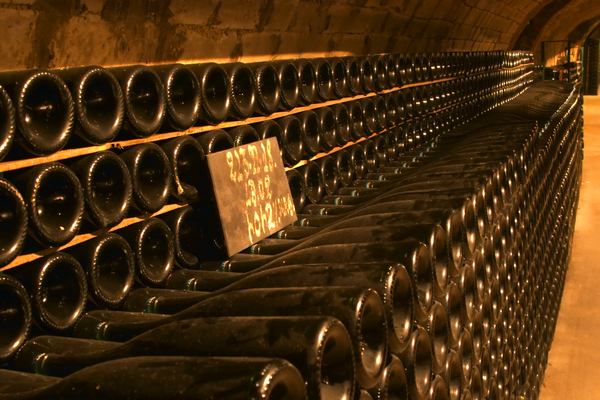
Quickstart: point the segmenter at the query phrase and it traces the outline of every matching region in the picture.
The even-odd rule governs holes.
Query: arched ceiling
[[[70,66],[96,64],[108,66],[119,64],[218,61],[248,61],[269,59],[391,52],[462,51],[533,49],[544,40],[572,37],[581,38],[592,30],[600,13],[600,0],[176,0],[0,0],[0,70],[32,68],[56,68]]]

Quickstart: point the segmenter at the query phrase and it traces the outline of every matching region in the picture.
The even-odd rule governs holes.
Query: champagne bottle
[[[317,95],[320,100],[324,102],[329,100],[333,98],[334,88],[333,79],[333,71],[331,66],[329,62],[326,58],[317,58],[312,60],[315,70],[317,86]]]
[[[376,118],[377,120],[376,112],[375,103],[371,97],[368,97],[361,100],[360,101],[362,108],[364,125],[363,126],[365,132],[364,136],[367,137],[372,135],[377,132],[377,127]]]
[[[199,213],[190,206],[185,206],[159,216],[160,219],[167,224],[173,235],[173,240],[174,256],[176,264],[183,268],[197,268],[199,265],[206,251],[205,236],[201,217]]]
[[[355,96],[362,93],[362,78],[361,67],[358,60],[353,57],[346,57],[344,59],[346,66],[346,72],[348,79],[348,90],[351,96]]]
[[[200,84],[193,70],[189,66],[180,64],[169,64],[165,65],[158,65],[151,67],[159,76],[164,87],[165,91],[166,108],[165,112],[166,116],[163,130],[169,130],[182,131],[187,129],[194,125],[198,119],[201,102]]]
[[[135,262],[137,276],[143,284],[150,286],[157,287],[164,286],[169,275],[173,267],[174,254],[173,235],[167,224],[158,218],[150,218],[116,231],[130,244]]]
[[[31,303],[27,291],[17,279],[3,272],[0,276],[0,328],[2,332],[2,340],[0,343],[0,362],[5,362],[11,359],[26,340],[31,328],[33,319]]]
[[[255,110],[255,112],[265,115],[270,115],[277,111],[281,100],[280,96],[281,92],[281,83],[277,71],[270,62],[260,62],[256,63],[246,64],[254,72],[255,78],[257,96],[256,97],[258,106]]]
[[[234,145],[233,140],[229,134],[223,130],[219,129],[209,131],[201,134],[196,137],[196,139],[201,145],[205,155],[215,152],[226,150],[232,148]]]
[[[330,152],[338,144],[336,120],[335,114],[333,112],[330,107],[322,107],[315,110],[315,112],[318,118],[320,135],[321,136],[320,145],[320,150],[323,152]]]
[[[301,161],[304,154],[304,143],[303,138],[304,134],[302,125],[296,116],[290,115],[285,117],[276,119],[276,123],[281,127],[283,133],[282,134],[281,149],[283,153],[283,162],[289,167],[293,167]]]
[[[169,197],[172,183],[172,173],[168,157],[162,149],[155,143],[145,143],[136,146],[124,152],[120,156],[127,166],[131,175],[133,205],[143,213],[153,213],[161,209],[166,203]]]
[[[116,341],[126,341],[148,330],[171,322],[200,317],[229,316],[286,316],[330,315],[340,320],[348,331],[352,340],[356,370],[356,380],[364,387],[371,387],[376,384],[385,366],[384,362],[387,351],[387,327],[384,307],[378,294],[370,289],[347,287],[316,287],[310,288],[258,289],[241,290],[213,297],[172,316],[106,311],[94,311],[89,313],[78,323],[74,336],[85,338],[93,338]]]
[[[230,79],[229,84],[230,100],[229,117],[238,120],[243,120],[252,116],[254,112],[256,104],[256,86],[254,74],[248,66],[237,61],[236,63],[222,64]]]
[[[122,237],[114,233],[106,233],[69,249],[69,254],[73,255],[86,271],[88,291],[91,296],[91,301],[100,308],[117,308],[122,304],[131,288],[135,272],[134,260],[130,246]]]
[[[53,398],[71,399],[84,398],[108,398],[117,400],[126,399],[157,399],[174,398],[187,399],[210,398],[279,399],[283,396],[295,400],[307,400],[306,388],[297,369],[285,360],[260,358],[221,358],[156,356],[158,357],[135,357],[111,361],[86,368],[65,378],[51,380],[46,377],[34,377],[20,373],[6,370],[2,370],[2,382],[9,382],[6,394],[0,398],[30,400]]]
[[[115,77],[120,84],[123,93],[124,103],[125,118],[122,129],[136,137],[148,137],[158,132],[165,119],[166,113],[166,96],[165,89],[159,77],[154,70],[146,66],[140,65],[135,65],[131,66],[110,68],[109,70]]]
[[[9,273],[17,278],[28,290],[31,298],[31,302],[36,323],[42,330],[47,332],[64,333],[70,331],[84,312],[88,293],[85,273],[82,267],[73,256],[60,252],[55,252],[45,257],[10,270]]]
[[[84,197],[81,185],[73,171],[61,163],[52,162],[34,167],[21,174],[13,180],[14,185],[20,192],[25,200],[29,219],[29,232],[41,245],[58,247],[68,243],[79,231],[84,210]]]
[[[205,122],[212,125],[216,125],[224,121],[227,117],[229,111],[230,97],[230,79],[226,71],[221,65],[214,63],[204,63],[190,66],[195,74],[200,85],[200,104],[198,116],[198,120]]]
[[[340,99],[347,96],[348,92],[348,78],[346,68],[343,60],[337,57],[333,57],[328,59],[331,66],[332,71],[333,83],[333,94],[335,98]]]
[[[445,296],[438,298],[445,310],[449,325],[448,330],[449,347],[458,351],[458,346],[460,341],[460,337],[463,327],[463,323],[461,317],[461,296],[459,288],[452,280],[447,286]]]
[[[251,125],[257,132],[261,140],[266,139],[274,136],[277,140],[282,160],[284,156],[283,145],[283,137],[284,133],[282,127],[278,123],[273,120],[267,120],[260,123]]]
[[[385,55],[381,55],[372,57],[372,62],[374,79],[374,83],[375,91],[378,92],[383,90],[388,89],[388,82],[386,66],[386,59]]]
[[[286,175],[291,194],[294,204],[295,209],[297,213],[305,206],[306,202],[306,188],[303,176],[295,169],[291,169],[286,171]]]
[[[300,100],[305,105],[310,105],[317,99],[317,83],[316,72],[312,63],[306,59],[298,59],[294,61],[294,63],[298,71],[300,84]]]
[[[403,399],[408,398],[408,385],[404,366],[398,357],[392,354],[383,374],[381,379],[376,386],[368,390],[374,400],[393,399]]]
[[[280,61],[274,63],[274,66],[277,71],[279,80],[281,85],[280,100],[279,108],[287,111],[291,110],[297,106],[300,100],[300,83],[298,71],[295,65],[289,61]]]
[[[296,114],[296,116],[299,120],[302,128],[302,133],[303,149],[307,159],[316,156],[319,152],[321,148],[322,134],[318,116],[314,111],[310,110]]]
[[[450,349],[446,358],[444,370],[439,376],[444,380],[448,393],[448,397],[453,398],[460,398],[462,391],[463,393],[462,374],[462,366],[461,361],[456,351],[452,349]]]
[[[431,347],[428,335],[424,328],[417,326],[411,335],[409,346],[399,357],[405,367],[410,397],[412,399],[424,400],[428,398],[432,382],[432,358]]]
[[[14,185],[4,178],[0,178],[0,231],[3,233],[0,239],[0,268],[12,262],[20,253],[24,245],[27,232],[28,222],[27,208],[24,200],[21,194]]]
[[[262,271],[255,274],[218,273],[210,271],[198,271],[184,270],[174,272],[169,279],[167,287],[175,289],[192,290],[213,290],[218,287],[224,287],[210,295],[245,289],[256,288],[299,286],[345,286],[366,287],[377,291],[383,299],[388,323],[388,344],[394,353],[403,352],[412,328],[413,314],[413,294],[411,278],[405,268],[401,264],[387,262],[379,263],[364,262],[348,264],[306,264],[294,266],[284,266]],[[144,311],[149,298],[142,289],[132,311]],[[181,293],[181,307],[194,305],[201,297],[191,298],[188,303],[184,303],[186,294]],[[149,300],[159,306],[161,291],[147,291],[155,297]],[[158,307],[158,313],[170,313],[172,311]],[[170,292],[164,294],[171,296]]]
[[[351,185],[354,179],[354,165],[351,157],[349,152],[345,149],[341,149],[332,154],[336,164],[339,181],[340,185],[346,187]]]
[[[15,138],[16,123],[15,116],[15,110],[9,95],[4,88],[0,85],[0,114],[2,118],[2,122],[0,122],[0,160],[2,160],[7,154],[11,148]]]
[[[446,361],[448,356],[449,347],[448,338],[448,320],[444,308],[438,301],[434,301],[428,316],[426,320],[420,323],[426,330],[429,336],[432,354],[432,371],[436,374],[442,374],[444,370]]]
[[[234,147],[241,146],[260,140],[259,135],[253,127],[249,125],[241,125],[234,128],[228,130],[227,133],[231,136],[234,146]]]
[[[18,369],[51,376],[64,377],[90,366],[113,360],[131,357],[162,355],[204,357],[274,357],[286,359],[298,369],[305,381],[308,394],[313,399],[339,399],[350,398],[354,389],[354,362],[350,336],[342,323],[331,317],[310,316],[306,317],[231,317],[201,318],[171,323],[151,330],[122,344],[94,340],[40,336],[28,341],[21,349],[14,361]]]
[[[367,131],[364,112],[362,105],[359,101],[352,101],[348,106],[348,111],[351,123],[351,133],[354,142],[364,137],[368,136]]]
[[[352,162],[354,171],[354,177],[357,179],[362,179],[367,172],[366,159],[365,161],[364,152],[363,148],[361,144],[356,144],[347,148],[347,149],[351,157]]]
[[[132,195],[132,184],[128,169],[123,160],[111,151],[104,151],[89,155],[71,165],[71,168],[81,182],[85,201],[85,212],[84,217],[91,222],[97,229],[104,229],[112,227],[118,224],[126,217],[130,207]]]
[[[321,170],[321,174],[323,178],[323,188],[326,195],[333,195],[337,191],[339,183],[338,177],[337,166],[335,160],[330,156],[325,156],[314,161],[319,166]]]
[[[375,72],[372,61],[371,57],[367,56],[360,56],[358,60],[360,71],[362,90],[363,93],[367,94],[376,90],[375,85]]]
[[[112,74],[107,70],[98,66],[88,66],[70,68],[63,70],[56,70],[55,73],[62,78],[70,90],[73,99],[76,121],[74,132],[85,141],[91,144],[102,144],[112,141],[120,131],[124,117],[124,100],[120,85]]]
[[[331,107],[331,108],[334,113],[335,117],[335,121],[337,144],[340,146],[345,146],[348,142],[353,141],[352,130],[352,124],[351,117],[349,113],[348,108],[343,104],[337,104]]]
[[[189,136],[180,136],[169,141],[161,146],[169,161],[172,173],[171,194],[180,201],[191,202],[198,200],[201,195],[199,190],[203,183],[203,178],[205,173],[201,172],[204,168],[204,151],[198,141]]]
[[[0,74],[0,85],[10,94],[14,108],[18,130],[16,137],[17,142],[28,152],[36,156],[45,156],[56,152],[62,149],[68,141],[72,132],[74,123],[74,109],[73,100],[69,91],[63,80],[52,72],[41,70],[27,70],[21,71],[7,72]],[[10,109],[9,102],[4,99],[3,104],[7,111]],[[10,121],[10,112],[6,121]]]

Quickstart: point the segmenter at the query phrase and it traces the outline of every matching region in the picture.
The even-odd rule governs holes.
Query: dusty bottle
[[[88,290],[92,303],[101,308],[116,308],[122,305],[131,288],[135,274],[135,263],[131,247],[121,236],[111,232],[107,233],[68,249],[69,254],[73,255],[86,271]]]
[[[332,317],[221,317],[206,319],[201,318],[171,323],[149,331],[121,344],[94,340],[41,336],[27,342],[15,359],[15,364],[19,370],[60,377],[67,376],[83,368],[112,360],[130,357],[168,355],[172,356],[215,357],[275,357],[285,359],[297,367],[305,380],[308,394],[314,399],[324,399],[340,400],[351,397],[354,386],[354,363],[351,340],[343,324]]]
[[[114,139],[121,129],[124,117],[124,100],[120,85],[113,75],[107,70],[99,66],[88,66],[84,67],[77,67],[54,71],[65,81],[73,97],[76,122],[74,132],[85,141],[91,144],[100,144],[109,142]]]
[[[333,111],[328,107],[322,107],[315,110],[318,118],[320,135],[321,135],[320,146],[320,151],[325,152],[329,152],[338,145],[337,130],[336,117]]]
[[[292,167],[299,163],[301,161],[304,154],[304,143],[303,139],[304,133],[302,125],[296,116],[291,115],[282,118],[276,119],[276,123],[281,127],[282,131],[281,149],[283,153],[283,161],[287,166]]]
[[[237,62],[238,63],[222,64],[222,66],[226,71],[229,77],[229,86],[230,98],[229,117],[233,119],[242,120],[247,119],[253,115],[256,104],[256,87],[254,75],[251,69],[245,64]]]
[[[351,117],[349,113],[348,108],[343,104],[338,104],[331,107],[332,111],[334,112],[335,118],[335,127],[336,131],[337,145],[342,146],[346,145],[348,142],[353,141],[352,130],[352,124]]]
[[[397,356],[391,354],[388,364],[385,369],[381,379],[376,386],[368,390],[371,395],[373,400],[394,399],[404,399],[408,398],[408,384],[404,366]]]
[[[306,165],[302,166],[297,169],[304,179],[304,185],[306,193],[306,200],[313,204],[317,204],[324,194],[324,184],[322,172],[318,164],[313,161],[309,161]]]
[[[322,101],[327,101],[333,98],[334,90],[334,80],[332,67],[328,60],[324,58],[317,58],[312,60],[315,70],[317,81],[317,92],[318,98]]]
[[[173,235],[167,224],[158,218],[150,218],[116,231],[130,244],[135,262],[137,276],[143,284],[154,287],[164,286],[170,273],[173,268],[174,254]]]
[[[318,154],[321,149],[321,144],[322,136],[321,127],[318,115],[314,111],[310,110],[296,114],[296,116],[300,122],[302,129],[303,150],[305,154],[305,158],[311,158]]]
[[[81,185],[73,171],[61,163],[53,162],[31,168],[14,179],[13,183],[21,193],[26,204],[29,220],[29,231],[35,239],[43,245],[58,247],[67,243],[74,238],[80,229],[84,208],[84,197]]]
[[[202,185],[204,164],[204,151],[198,141],[189,136],[180,136],[169,141],[161,146],[167,156],[171,167],[172,175],[171,194],[180,201],[191,202],[197,200],[201,196],[200,189]]]
[[[33,319],[31,303],[27,291],[17,279],[7,274],[0,274],[0,327],[2,331],[2,342],[0,342],[0,362],[8,361],[16,352],[26,340],[31,328]]]
[[[291,169],[286,171],[286,175],[292,198],[296,212],[298,212],[303,208],[307,201],[306,196],[307,195],[306,190],[305,182],[303,176],[295,169]]]
[[[3,159],[11,148],[15,138],[16,125],[15,110],[9,95],[1,85],[0,88],[0,114],[2,117],[2,121],[0,124],[0,160]]]
[[[157,216],[168,225],[173,235],[173,244],[175,261],[181,268],[197,268],[205,254],[205,237],[204,229],[200,213],[189,205]]]
[[[221,123],[226,119],[229,111],[230,97],[230,79],[226,71],[221,65],[214,63],[205,63],[201,64],[189,66],[195,74],[200,85],[200,105],[198,115],[198,120],[214,125]]]
[[[259,135],[253,127],[249,125],[241,125],[226,131],[231,136],[234,146],[234,147],[241,146],[260,140]]]
[[[241,290],[216,296],[195,305],[177,314],[170,316],[121,312],[95,311],[89,313],[79,322],[74,336],[86,338],[102,338],[115,341],[125,341],[150,329],[175,321],[194,318],[217,316],[287,316],[330,315],[340,320],[349,332],[353,344],[357,381],[366,388],[375,385],[385,366],[384,362],[387,351],[387,332],[385,311],[379,295],[374,290],[348,287],[316,287],[310,288],[257,289]],[[97,324],[102,324],[99,330]]]
[[[169,197],[172,183],[172,175],[171,168],[168,157],[162,149],[155,143],[145,143],[136,146],[124,152],[120,156],[127,166],[131,177],[133,205],[140,211],[144,213],[153,213],[161,209],[166,203]]]
[[[84,217],[93,223],[96,228],[103,229],[113,227],[122,221],[126,216],[130,207],[132,195],[132,184],[128,168],[122,159],[112,152],[104,151],[89,155],[71,165],[71,168],[75,173],[81,183],[85,200],[85,212]]]
[[[279,399],[283,393],[292,400],[307,400],[306,389],[301,375],[289,362],[278,359],[254,358],[218,358],[158,356],[154,357],[135,357],[111,361],[86,368],[62,379],[36,376],[6,370],[2,371],[2,382],[10,382],[1,398],[29,400],[53,398],[74,399],[80,398],[147,399],[179,398],[184,399],[232,397],[236,398]]]
[[[338,99],[342,98],[346,96],[348,92],[348,78],[344,61],[340,58],[335,57],[327,59],[331,66],[332,71],[333,83],[333,95]]]
[[[297,106],[300,100],[300,83],[298,71],[295,65],[289,61],[281,61],[273,63],[273,65],[277,71],[280,84],[280,101],[279,108],[283,110],[291,110]]]
[[[200,83],[193,71],[189,66],[180,64],[155,65],[152,68],[159,76],[164,86],[166,98],[166,116],[163,130],[171,130],[182,131],[187,129],[194,125],[198,119],[201,101]]]
[[[313,64],[308,59],[299,59],[294,61],[297,70],[299,75],[300,89],[300,100],[305,105],[310,105],[317,99],[317,83],[316,72]]]
[[[122,128],[124,130],[136,137],[147,137],[157,133],[165,120],[166,112],[166,96],[165,89],[160,78],[155,71],[146,66],[140,65],[118,67],[108,69],[115,77],[120,84],[124,100],[125,119]]]
[[[376,79],[375,74],[375,70],[373,64],[373,60],[368,56],[360,56],[358,60],[360,71],[361,78],[362,88],[363,93],[367,94],[376,90],[375,85],[375,81]]]
[[[361,68],[359,62],[357,58],[351,57],[347,57],[343,58],[344,63],[345,61],[347,80],[348,78],[348,91],[351,96],[355,96],[358,94],[362,93],[362,79]]]
[[[400,355],[400,359],[405,366],[409,392],[411,399],[424,400],[428,398],[432,382],[432,373],[431,369],[432,361],[432,352],[428,334],[423,327],[418,326],[411,335],[410,342],[408,349]]]
[[[6,179],[0,177],[0,229],[3,233],[0,239],[0,266],[5,266],[14,260],[20,253],[23,247],[27,233],[28,221],[27,208],[24,200],[20,192]]]
[[[0,75],[0,84],[12,98],[18,131],[16,138],[17,142],[28,152],[37,156],[49,155],[58,151],[64,147],[68,141],[73,129],[75,116],[73,100],[67,86],[61,78],[49,71],[37,70],[27,70],[25,71],[5,72]],[[3,102],[6,111],[10,110],[6,98]],[[10,121],[10,111],[8,115]]]
[[[215,152],[226,150],[232,148],[234,145],[233,141],[230,135],[225,131],[220,129],[216,129],[208,132],[203,133],[197,136],[196,139],[201,145],[205,155]]]
[[[276,68],[269,62],[261,62],[257,63],[246,64],[254,73],[256,86],[257,102],[258,107],[255,108],[255,112],[264,115],[270,115],[278,110],[281,99],[281,84]]]
[[[69,332],[84,312],[88,293],[85,273],[82,267],[73,256],[60,252],[55,252],[48,256],[10,270],[9,273],[17,278],[29,290],[35,321],[42,331],[58,333]]]

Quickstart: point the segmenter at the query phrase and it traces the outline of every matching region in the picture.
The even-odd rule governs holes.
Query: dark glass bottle
[[[321,136],[320,145],[320,149],[324,152],[330,152],[338,144],[336,120],[336,117],[333,111],[328,107],[322,107],[315,110],[316,115],[317,114]]]
[[[386,72],[387,85],[392,89],[400,85],[399,76],[396,56],[392,54],[387,54],[384,61],[385,63],[385,74]]]
[[[351,133],[354,142],[364,137],[368,136],[367,131],[366,125],[365,116],[361,102],[357,101],[351,101],[347,107],[351,123]]]
[[[308,393],[311,399],[336,399],[350,398],[354,387],[354,364],[351,340],[345,327],[339,320],[325,316],[310,316],[306,317],[221,317],[206,319],[202,318],[168,324],[149,331],[122,344],[93,340],[41,336],[27,342],[14,360],[18,369],[47,375],[63,377],[89,366],[113,360],[129,357],[168,355],[172,356],[215,357],[274,357],[286,359],[298,368],[306,383]]]
[[[356,370],[356,379],[362,385],[369,388],[375,384],[384,370],[387,351],[387,332],[385,308],[377,292],[370,289],[351,287],[333,287],[249,289],[236,291],[219,295],[199,303],[179,313],[168,317],[152,314],[99,311],[90,312],[78,323],[75,336],[86,338],[102,338],[115,341],[126,341],[148,330],[171,322],[202,317],[229,316],[294,316],[329,315],[340,320],[348,331],[352,340]]]
[[[353,140],[352,129],[352,124],[351,117],[349,113],[348,108],[343,104],[337,104],[331,107],[335,117],[335,123],[337,143],[340,146],[345,146],[349,142]]]
[[[347,149],[351,157],[352,162],[354,171],[354,175],[356,179],[361,179],[367,172],[366,160],[364,156],[364,152],[363,148],[361,144],[356,144],[347,148]]]
[[[226,71],[221,65],[214,63],[204,63],[202,64],[190,66],[194,72],[200,84],[200,105],[198,119],[212,125],[216,125],[224,121],[227,117],[229,111],[230,97],[230,79]]]
[[[306,158],[311,158],[318,154],[321,148],[321,128],[317,114],[313,110],[309,110],[296,114],[296,116],[300,122],[302,129],[302,133],[303,147]]]
[[[184,131],[194,125],[198,118],[201,100],[200,91],[200,84],[193,71],[189,66],[178,64],[170,64],[166,65],[158,65],[152,67],[162,81],[166,95],[166,116],[164,130]]]
[[[388,88],[388,84],[386,64],[386,60],[384,55],[372,57],[372,62],[374,81],[373,80],[375,91],[379,92]]]
[[[75,173],[81,183],[85,200],[85,217],[99,229],[110,228],[120,223],[126,216],[129,210],[132,196],[132,184],[128,169],[122,159],[112,152],[104,151],[89,155],[73,164],[71,168]]]
[[[201,218],[198,212],[190,206],[186,206],[161,215],[158,217],[168,225],[173,235],[173,244],[175,261],[181,268],[197,268],[205,255],[205,235]]]
[[[291,194],[296,212],[299,213],[304,207],[306,203],[306,188],[304,178],[296,169],[291,169],[286,171],[286,175]]]
[[[257,132],[252,126],[248,125],[241,125],[226,131],[231,136],[234,146],[234,147],[241,146],[254,142],[259,141],[260,138]]]
[[[1,85],[0,88],[0,114],[1,118],[0,125],[0,160],[3,159],[11,148],[15,138],[16,123],[15,114],[15,110],[9,95]]]
[[[7,274],[0,274],[0,326],[2,333],[2,341],[0,341],[0,362],[5,362],[12,358],[12,357],[26,340],[31,328],[33,319],[31,305],[27,291],[17,279]]]
[[[43,245],[58,247],[68,243],[79,231],[84,210],[84,197],[81,185],[73,171],[61,163],[53,162],[34,167],[20,175],[13,180],[14,185],[21,193],[26,204],[29,220],[29,231],[32,236]]]
[[[198,200],[201,195],[201,188],[204,175],[203,173],[204,165],[204,152],[199,142],[190,136],[180,136],[169,141],[161,146],[169,161],[172,173],[171,194],[180,201],[191,202]]]
[[[172,178],[171,168],[168,157],[162,149],[156,143],[145,143],[136,146],[124,152],[120,156],[127,166],[131,177],[132,185],[132,193],[133,203],[136,208],[143,213],[153,213],[159,210],[166,204],[171,190]]]
[[[429,337],[425,329],[418,325],[411,335],[409,347],[399,357],[405,367],[405,370],[408,383],[409,394],[411,399],[420,400],[430,399],[429,395],[432,382],[432,352]]]
[[[286,166],[292,167],[299,163],[302,159],[304,154],[304,143],[303,138],[304,134],[302,125],[299,119],[294,114],[274,120],[282,128],[281,144],[281,148],[283,155],[283,160]]]
[[[116,308],[121,306],[130,290],[135,274],[135,264],[131,248],[125,239],[114,233],[107,233],[68,249],[69,253],[75,257],[85,270],[88,283],[88,290],[91,296],[91,301],[101,308]]]
[[[173,267],[174,255],[173,235],[168,225],[160,219],[154,218],[150,218],[117,231],[129,244],[131,248],[135,262],[137,276],[142,283],[148,286],[157,287],[163,287]]]
[[[306,189],[306,198],[310,203],[314,204],[318,204],[323,195],[324,189],[323,190],[324,185],[323,178],[320,167],[314,161],[310,161],[305,165],[297,168],[298,172],[303,176],[304,182],[304,186]]]
[[[359,101],[362,107],[364,125],[363,126],[365,132],[364,136],[368,137],[372,135],[377,132],[377,112],[375,103],[371,97],[367,97]]]
[[[28,70],[24,71],[7,72],[0,74],[0,84],[11,97],[15,112],[18,131],[16,138],[17,142],[28,152],[37,156],[45,156],[56,152],[62,149],[68,141],[72,132],[74,123],[74,106],[72,97],[64,81],[54,73],[41,70]]]
[[[165,89],[160,78],[155,71],[146,66],[140,65],[135,65],[131,66],[110,68],[109,70],[121,85],[124,101],[125,118],[122,129],[136,137],[147,137],[157,133],[165,120],[166,112],[166,96]]]
[[[351,157],[349,152],[345,149],[341,149],[332,154],[336,164],[337,172],[339,178],[339,182],[341,186],[350,186],[354,179],[354,165]]]
[[[317,81],[317,94],[319,99],[324,102],[329,100],[334,97],[334,84],[333,71],[328,59],[322,58],[311,59],[315,69]]]
[[[252,116],[254,112],[256,103],[256,86],[254,74],[248,66],[242,63],[236,62],[237,63],[221,64],[226,71],[229,77],[229,86],[230,98],[229,117],[238,120],[243,120]]]
[[[323,177],[323,188],[326,195],[331,195],[335,194],[338,188],[339,184],[339,180],[336,162],[331,156],[327,155],[316,160],[315,161],[319,166],[321,170],[321,174]]]
[[[202,133],[197,136],[196,139],[201,145],[205,155],[208,154],[233,148],[234,144],[232,138],[226,131],[219,129],[214,130]]]
[[[317,83],[316,72],[313,64],[308,59],[299,59],[294,61],[296,67],[299,75],[300,89],[300,100],[305,105],[310,105],[317,99]]]
[[[9,382],[7,391],[12,399],[30,400],[54,398],[68,399],[95,398],[122,400],[160,399],[173,398],[186,399],[209,398],[241,398],[280,399],[283,394],[291,400],[307,400],[306,389],[301,375],[289,362],[279,359],[253,358],[215,358],[158,356],[156,357],[135,357],[111,361],[86,368],[65,378],[51,380],[47,377],[34,377],[13,371],[3,370],[1,378],[3,382]]]
[[[278,145],[280,154],[285,163],[284,155],[283,142],[283,137],[284,133],[282,127],[274,120],[266,120],[257,124],[250,125],[255,129],[259,136],[260,140],[266,139],[274,136],[277,140]]]
[[[0,237],[0,268],[13,261],[20,253],[24,245],[27,233],[28,223],[27,207],[21,193],[6,179],[0,177],[0,231],[2,234]]]
[[[256,97],[258,107],[255,108],[255,112],[264,115],[270,115],[277,111],[280,105],[281,85],[277,71],[271,62],[261,62],[257,63],[251,63],[246,65],[254,72],[257,96]]]
[[[333,57],[328,59],[331,66],[332,71],[333,83],[333,93],[334,97],[339,99],[347,96],[348,92],[348,78],[345,64],[342,59],[337,57]]]
[[[404,366],[398,357],[392,354],[383,374],[381,379],[376,386],[368,390],[371,395],[373,400],[396,399],[408,399],[408,384]]]
[[[281,87],[279,108],[283,110],[291,110],[297,106],[300,100],[300,83],[298,71],[295,65],[291,62],[286,60],[287,61],[280,61],[272,63],[277,71]]]
[[[373,61],[370,56],[360,56],[358,60],[360,71],[362,88],[362,92],[366,94],[370,93],[376,90],[375,85],[375,79],[376,81],[375,73],[375,69],[373,65]]]
[[[351,96],[355,96],[362,93],[362,78],[361,67],[358,60],[353,57],[344,58],[346,67],[346,71],[348,80],[348,90]]]
[[[77,67],[55,71],[65,82],[70,89],[74,103],[76,122],[74,132],[89,144],[101,144],[109,142],[114,139],[121,129],[124,117],[124,100],[120,85],[113,75],[107,70],[99,66],[88,66],[84,67]]]
[[[28,289],[30,296],[36,322],[42,330],[57,333],[64,333],[70,331],[84,312],[88,294],[86,276],[82,267],[74,257],[66,253],[56,252],[40,259],[10,270],[9,273],[14,276]]]
[[[407,73],[406,62],[405,54],[400,53],[396,55],[395,55],[397,71],[398,71],[398,78],[399,86],[404,86],[411,83],[410,77]]]

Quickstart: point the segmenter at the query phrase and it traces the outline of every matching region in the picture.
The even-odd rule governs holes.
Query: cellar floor
[[[600,221],[600,96],[584,96],[584,154],[582,183],[575,229],[571,263],[568,272],[554,340],[549,355],[549,361],[539,400],[600,399],[600,321],[600,237],[598,233],[598,221]]]

